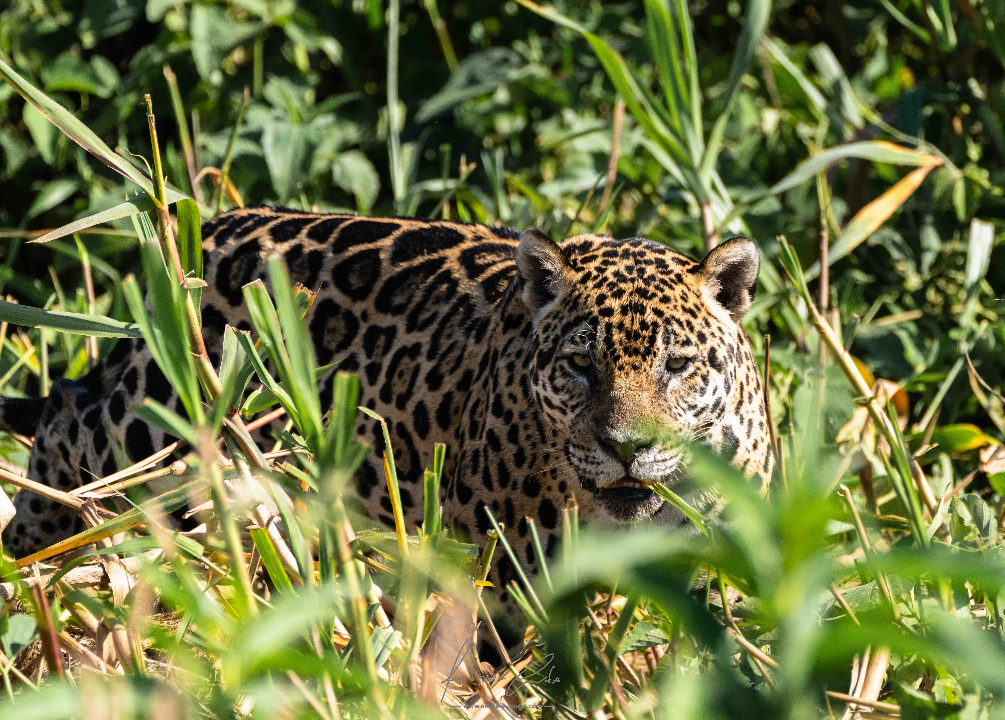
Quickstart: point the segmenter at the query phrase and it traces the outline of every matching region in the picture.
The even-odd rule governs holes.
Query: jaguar
[[[456,222],[311,213],[257,206],[225,213],[202,224],[205,266],[201,316],[210,359],[217,364],[225,325],[252,330],[241,288],[264,275],[268,257],[282,256],[294,281],[319,291],[305,319],[318,362],[359,374],[361,403],[387,419],[407,525],[422,523],[423,469],[431,465],[434,444],[446,444],[443,492],[444,520],[483,543],[491,526],[485,507],[500,519],[515,551],[533,567],[534,555],[526,518],[533,518],[549,553],[559,540],[562,508],[574,497],[581,517],[608,524],[659,523],[674,531],[688,531],[690,520],[651,489],[661,481],[702,512],[721,502],[687,482],[684,439],[701,441],[730,454],[751,479],[765,487],[774,465],[761,383],[749,340],[739,324],[752,301],[760,258],[754,243],[744,238],[727,239],[699,261],[648,239],[585,234],[555,242],[543,233]],[[27,470],[29,479],[67,491],[150,455],[171,440],[131,412],[147,396],[184,412],[179,400],[141,340],[121,339],[107,358],[79,381],[57,380],[45,400],[0,399],[0,428],[34,437]],[[72,510],[22,489],[15,497],[16,516],[3,533],[4,549],[21,558],[83,528]],[[373,519],[392,524],[392,507],[382,481],[383,434],[378,423],[360,412],[356,432],[377,450],[354,478],[353,493]],[[493,585],[504,589],[515,571],[505,557],[493,566]],[[334,372],[319,377],[321,399],[331,399]]]

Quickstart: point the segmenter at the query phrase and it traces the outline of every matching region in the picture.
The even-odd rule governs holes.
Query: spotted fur
[[[521,557],[534,564],[525,516],[535,519],[549,552],[558,541],[561,510],[570,495],[578,501],[581,515],[603,522],[657,521],[678,529],[688,521],[646,488],[660,479],[688,497],[680,439],[698,439],[729,451],[750,476],[771,477],[772,463],[761,385],[749,343],[738,322],[751,301],[758,264],[756,248],[744,238],[723,242],[700,263],[647,239],[581,235],[556,244],[539,233],[451,222],[309,214],[258,207],[226,213],[204,224],[205,276],[202,316],[208,348],[218,348],[225,324],[252,329],[241,287],[265,274],[266,258],[281,255],[295,281],[320,291],[306,321],[320,365],[342,358],[339,368],[359,373],[362,404],[388,419],[407,525],[415,526],[422,518],[422,471],[431,464],[434,443],[446,443],[445,519],[482,541],[490,525],[484,507],[492,508]],[[0,408],[0,425],[36,436],[28,467],[30,479],[66,490],[145,457],[168,442],[162,433],[131,414],[131,407],[147,396],[183,411],[177,397],[141,342],[122,340],[104,363],[79,382],[58,381],[45,403],[5,400]],[[5,548],[22,557],[80,529],[79,520],[67,509],[23,491],[14,499],[19,514],[3,534]],[[391,503],[382,488],[380,458],[384,442],[377,423],[360,414],[356,433],[378,450],[355,478],[355,495],[372,517],[391,524]],[[495,566],[495,586],[504,587],[513,574],[506,559]],[[330,373],[320,379],[322,401],[332,398]],[[708,509],[715,498],[693,495],[691,500]]]

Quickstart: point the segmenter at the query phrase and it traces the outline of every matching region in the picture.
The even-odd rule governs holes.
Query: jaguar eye
[[[591,367],[593,364],[592,358],[588,355],[584,354],[573,354],[567,357],[568,362],[572,365],[575,370],[582,371]]]
[[[691,358],[685,357],[669,357],[666,362],[666,368],[668,372],[679,372],[685,369],[691,363]]]

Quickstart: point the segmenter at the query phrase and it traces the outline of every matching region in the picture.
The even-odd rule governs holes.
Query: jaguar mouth
[[[632,520],[650,516],[657,511],[663,502],[654,492],[640,482],[627,476],[604,488],[599,488],[594,491],[594,498],[615,517],[622,520]]]

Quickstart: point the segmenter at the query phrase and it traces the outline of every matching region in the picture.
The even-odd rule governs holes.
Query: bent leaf
[[[791,173],[774,185],[736,205],[717,226],[724,229],[733,220],[747,210],[767,198],[787,191],[814,178],[833,164],[851,158],[856,158],[897,165],[922,168],[927,167],[931,168],[944,164],[944,159],[931,153],[902,146],[886,141],[863,141],[839,145],[817,153],[800,163]]]
[[[905,166],[934,167],[943,164],[942,160],[933,154],[901,146],[885,141],[862,141],[835,146],[813,155],[798,165],[794,171],[770,188],[766,194],[773,195],[786,191],[812,178],[836,162],[851,158],[856,158]]]
[[[839,238],[831,245],[828,256],[830,265],[847,255],[870,236],[874,232],[915,192],[929,173],[937,165],[925,165],[912,171],[880,196],[865,206],[848,222]],[[820,273],[819,261],[806,271],[806,278],[813,279]]]
[[[932,433],[930,442],[936,446],[937,451],[947,453],[951,455],[1000,444],[997,440],[987,434],[977,426],[967,423],[959,423],[936,428]]]

